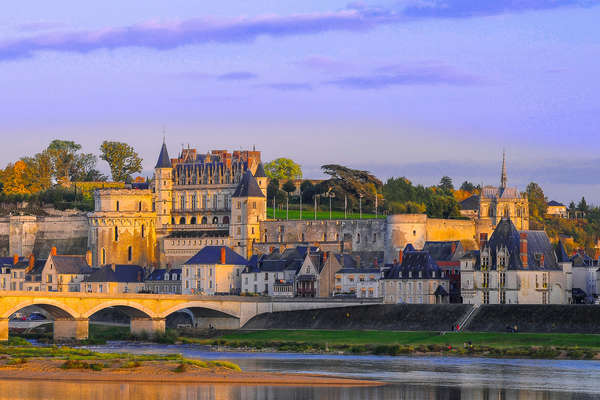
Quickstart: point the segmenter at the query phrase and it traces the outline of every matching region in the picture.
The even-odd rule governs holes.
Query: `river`
[[[58,399],[63,400],[94,399],[129,399],[152,400],[157,399],[214,400],[237,399],[241,400],[278,399],[314,400],[395,399],[438,399],[442,400],[467,399],[519,400],[558,399],[600,399],[600,361],[526,360],[440,357],[405,357],[306,355],[302,354],[213,352],[202,347],[187,345],[160,345],[125,343],[112,343],[107,345],[90,347],[95,350],[105,352],[152,353],[180,353],[189,358],[230,360],[237,363],[246,371],[269,371],[299,373],[305,372],[385,381],[390,384],[381,387],[355,388],[276,386],[208,385],[198,384],[147,384],[35,382],[19,381],[0,381],[0,399],[25,400]]]

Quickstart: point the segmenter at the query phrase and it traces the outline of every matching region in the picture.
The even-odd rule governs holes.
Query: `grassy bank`
[[[583,359],[600,358],[600,335],[576,334],[486,333],[471,332],[449,333],[442,335],[438,332],[353,331],[296,330],[292,331],[280,330],[229,333],[213,339],[179,338],[185,343],[192,343],[225,346],[233,348],[256,349],[271,349],[279,351],[304,352],[338,352],[352,354],[385,354],[390,355],[431,353],[453,355],[468,355],[500,357],[549,358],[562,358]]]

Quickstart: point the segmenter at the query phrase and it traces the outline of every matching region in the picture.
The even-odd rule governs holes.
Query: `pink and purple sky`
[[[4,140],[0,152],[4,164],[42,149],[54,138],[72,139],[82,144],[85,151],[97,153],[101,140],[120,140],[132,144],[144,158],[145,175],[150,175],[161,144],[164,125],[171,155],[187,144],[200,150],[258,148],[266,161],[284,155],[302,164],[306,177],[320,177],[319,165],[337,163],[369,170],[382,178],[405,175],[414,182],[430,185],[449,174],[458,186],[464,180],[487,184],[498,184],[502,148],[507,149],[509,182],[522,190],[531,179],[542,184],[549,198],[567,202],[584,196],[593,203],[600,204],[600,78],[600,0],[482,0],[310,1],[191,2],[186,0],[89,2],[58,0],[38,1],[4,3],[0,19],[0,135]]]

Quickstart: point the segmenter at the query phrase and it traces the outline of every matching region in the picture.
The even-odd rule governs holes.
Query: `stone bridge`
[[[87,339],[89,329],[89,318],[96,313],[110,307],[119,309],[130,317],[130,328],[132,333],[137,334],[143,332],[152,333],[165,331],[167,316],[180,311],[191,313],[196,321],[201,321],[198,326],[205,327],[212,326],[219,329],[237,329],[242,327],[253,317],[260,314],[282,311],[289,311],[352,306],[381,303],[381,299],[279,298],[235,296],[212,296],[133,294],[120,294],[116,295],[93,293],[69,292],[10,292],[0,293],[0,340],[8,340],[8,323],[11,315],[27,307],[36,306],[46,311],[54,320],[54,340],[75,339]]]

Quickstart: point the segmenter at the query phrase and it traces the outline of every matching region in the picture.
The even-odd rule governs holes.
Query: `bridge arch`
[[[110,300],[101,303],[95,306],[88,310],[83,314],[83,318],[89,318],[94,314],[105,309],[110,308],[115,308],[123,312],[132,318],[156,318],[157,316],[155,312],[148,308],[140,304],[126,300]]]
[[[197,310],[202,309],[220,313],[226,316],[234,318],[240,318],[239,311],[234,310],[230,308],[224,307],[223,305],[212,303],[208,303],[205,301],[192,301],[175,305],[169,309],[161,313],[160,318],[165,318],[172,314],[186,309],[191,310]]]
[[[15,313],[25,308],[32,306],[37,306],[43,309],[55,319],[75,319],[79,317],[79,313],[67,305],[63,302],[47,298],[41,299],[32,298],[21,302],[14,306],[7,308],[0,316],[1,319],[7,319]]]

